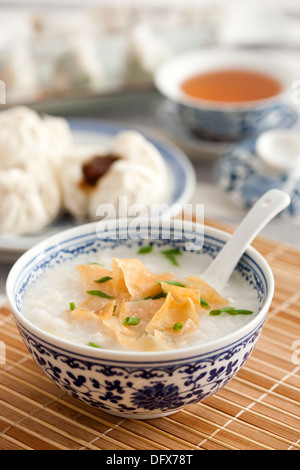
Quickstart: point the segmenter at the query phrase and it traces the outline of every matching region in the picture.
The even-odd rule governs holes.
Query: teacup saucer
[[[229,148],[228,142],[215,142],[199,138],[197,135],[192,133],[183,123],[176,104],[166,99],[160,103],[156,111],[156,121],[158,125],[162,127],[164,131],[173,142],[192,158],[204,160],[206,159],[217,158]]]
[[[242,209],[250,209],[262,194],[271,189],[275,188],[280,189],[288,193],[291,198],[291,203],[289,207],[283,211],[281,216],[286,216],[295,218],[300,216],[300,163],[291,168],[287,157],[286,167],[272,164],[265,157],[259,153],[260,146],[259,145],[261,136],[248,139],[238,143],[223,154],[216,165],[215,170],[215,174],[218,185],[227,195],[236,206]],[[299,133],[300,139],[300,125],[290,130],[294,134]],[[283,128],[277,130],[281,134]],[[274,162],[278,163],[275,155]]]
[[[220,157],[232,147],[233,143],[207,140],[189,130],[182,121],[177,104],[165,98],[158,106],[156,113],[156,121],[158,125],[162,127],[164,131],[173,142],[192,158],[200,160],[216,159]],[[292,128],[296,123],[298,119],[298,115],[295,109],[285,103],[279,110],[277,109],[269,120],[269,129],[278,128]]]

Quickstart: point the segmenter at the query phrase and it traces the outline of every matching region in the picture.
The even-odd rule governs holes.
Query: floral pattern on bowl
[[[243,139],[253,135],[272,129],[280,127],[291,128],[297,121],[298,117],[294,109],[287,105],[283,104],[278,104],[262,108],[257,108],[242,110],[216,110],[204,109],[178,104],[178,111],[183,123],[197,135],[204,140],[230,142]]]
[[[197,403],[214,394],[229,382],[236,374],[250,355],[255,345],[261,330],[262,324],[241,340],[209,355],[201,357],[190,357],[181,361],[161,361],[155,364],[129,362],[116,364],[112,361],[107,361],[86,356],[74,354],[44,342],[19,325],[20,332],[29,352],[40,367],[52,381],[67,393],[87,404],[94,406],[112,414],[123,417],[144,419],[155,418],[175,412],[191,404]]]
[[[256,138],[250,138],[232,147],[224,154],[216,164],[215,173],[218,185],[225,192],[235,205],[243,209],[250,209],[258,199],[267,191],[274,188],[282,190],[289,194],[291,198],[291,205],[281,213],[278,217],[283,217],[294,218],[300,216],[300,172],[291,171],[283,172],[275,172],[265,166],[258,154],[256,152]]]

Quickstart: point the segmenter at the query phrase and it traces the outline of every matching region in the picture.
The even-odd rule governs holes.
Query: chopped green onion
[[[236,310],[232,307],[223,307],[225,308],[215,309],[217,310],[212,310],[210,313],[211,316],[216,316],[221,314],[222,313],[226,313],[231,314],[229,313],[234,314],[231,312],[233,312]]]
[[[109,296],[110,295],[104,293],[104,292],[97,290],[90,290],[92,291],[87,291],[87,294],[100,297],[101,298],[109,299],[113,299],[113,297]]]
[[[97,262],[92,262],[91,265],[94,265],[103,266],[103,265]]]
[[[102,347],[95,343],[89,342],[88,345],[89,346],[94,348],[103,349]]]
[[[185,286],[181,283],[177,281],[162,281],[163,282],[167,284],[173,285],[175,286],[182,287],[184,288]],[[161,281],[158,281],[157,283],[161,286]]]
[[[123,322],[124,325],[133,326],[138,325],[140,323],[141,319],[142,318],[136,317],[126,317],[124,321]]]
[[[76,307],[75,303],[71,302],[73,303],[70,303],[70,310],[73,311],[77,308]]]
[[[113,279],[112,277],[106,276],[98,280],[96,280],[93,282],[100,284],[108,281]]]
[[[182,255],[181,251],[177,248],[173,249],[161,251],[161,252],[173,265],[178,266],[179,266],[179,264],[176,259],[175,256],[180,255]]]
[[[217,309],[219,310],[214,310],[210,311],[209,315],[212,316],[217,316],[221,314],[222,313],[221,310]]]
[[[182,329],[182,324],[179,322],[178,322],[174,324],[173,329],[173,330],[178,331]]]
[[[223,307],[225,308],[221,308],[220,311],[222,312],[229,313],[235,310],[235,308],[233,307]]]
[[[160,292],[162,293],[159,293],[154,296],[149,296],[142,299],[143,300],[156,300],[158,299],[167,297],[167,294],[164,292]]]
[[[152,245],[148,245],[150,246],[146,246],[141,248],[140,249],[138,252],[138,254],[146,254],[151,253],[153,248]]]
[[[175,266],[180,266],[178,262],[174,256],[168,256],[169,261]]]
[[[236,309],[233,307],[226,307],[224,308],[213,310],[208,314],[211,316],[217,316],[221,314],[222,313],[226,313],[230,315],[240,315],[238,314],[247,315],[253,314],[253,311],[249,310],[241,309]]]
[[[117,305],[115,305],[113,309],[113,313],[115,313],[117,308]]]
[[[201,306],[206,309],[209,309],[210,307],[208,303],[204,298],[200,296],[200,298]]]
[[[161,251],[162,254],[167,255],[182,255],[181,251],[177,248],[172,248],[174,249],[166,250]]]
[[[240,314],[244,315],[248,315],[253,314],[253,311],[244,309],[238,309],[234,311],[236,312],[234,313],[230,313],[233,315]]]

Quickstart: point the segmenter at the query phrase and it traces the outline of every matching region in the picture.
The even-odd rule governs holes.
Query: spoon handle
[[[245,217],[232,236],[202,276],[206,280],[212,284],[217,289],[221,289],[228,281],[239,260],[258,233],[262,230],[267,223],[290,204],[290,197],[285,192],[275,189],[265,193],[255,204]]]

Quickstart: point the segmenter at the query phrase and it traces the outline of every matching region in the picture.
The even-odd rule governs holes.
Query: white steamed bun
[[[118,209],[119,196],[126,196],[128,205],[139,203],[148,206],[152,203],[159,203],[163,201],[166,190],[167,172],[165,162],[156,147],[137,131],[124,131],[117,135],[107,153],[118,156],[118,160],[113,163],[108,170],[98,181],[96,185],[84,190],[82,184],[83,176],[82,166],[91,156],[83,158],[75,157],[65,160],[65,165],[62,166],[60,174],[64,206],[74,217],[88,217],[92,219],[97,219],[97,207],[102,204],[112,204]]]
[[[41,124],[41,120],[38,114],[28,108],[22,107],[17,107],[6,110],[0,113],[0,170],[16,167],[22,168],[29,160],[36,162],[40,160],[45,151],[45,130]]]
[[[60,211],[61,203],[61,198],[60,191],[55,178],[53,174],[48,167],[42,167],[41,165],[31,164],[27,170],[18,168],[11,168],[0,171],[0,234],[13,234],[17,235],[37,232],[44,228],[56,218]]]
[[[72,141],[71,132],[66,121],[60,118],[48,117],[42,118],[33,110],[27,107],[20,106],[11,108],[0,113],[0,170],[16,167],[25,169],[27,162],[44,163],[46,160],[51,166],[56,167],[60,164],[65,155],[70,152]]]
[[[130,161],[134,163],[140,164],[158,173],[157,175],[158,179],[161,173],[165,177],[166,168],[165,163],[159,151],[153,144],[137,131],[130,130],[128,131],[124,131],[118,134],[112,144],[110,151],[113,154],[118,155],[122,158]]]
[[[65,158],[64,162],[61,167],[58,175],[61,188],[63,205],[64,209],[77,219],[85,219],[88,215],[88,195],[87,191],[83,190],[81,184],[83,177],[83,173],[82,168],[85,162],[88,158],[88,153],[87,156],[83,150],[82,154],[78,149],[74,149],[73,153]]]
[[[46,130],[47,137],[46,138],[46,158],[55,169],[59,169],[60,166],[64,158],[69,155],[72,150],[73,146],[73,138],[68,122],[63,118],[56,117],[45,115],[43,118],[43,124]]]
[[[36,232],[44,228],[54,220],[60,212],[62,203],[61,192],[57,176],[58,171],[63,159],[72,147],[72,141],[71,132],[65,120],[48,116],[42,118],[34,111],[26,107],[19,106],[0,113],[0,234],[23,234]]]

